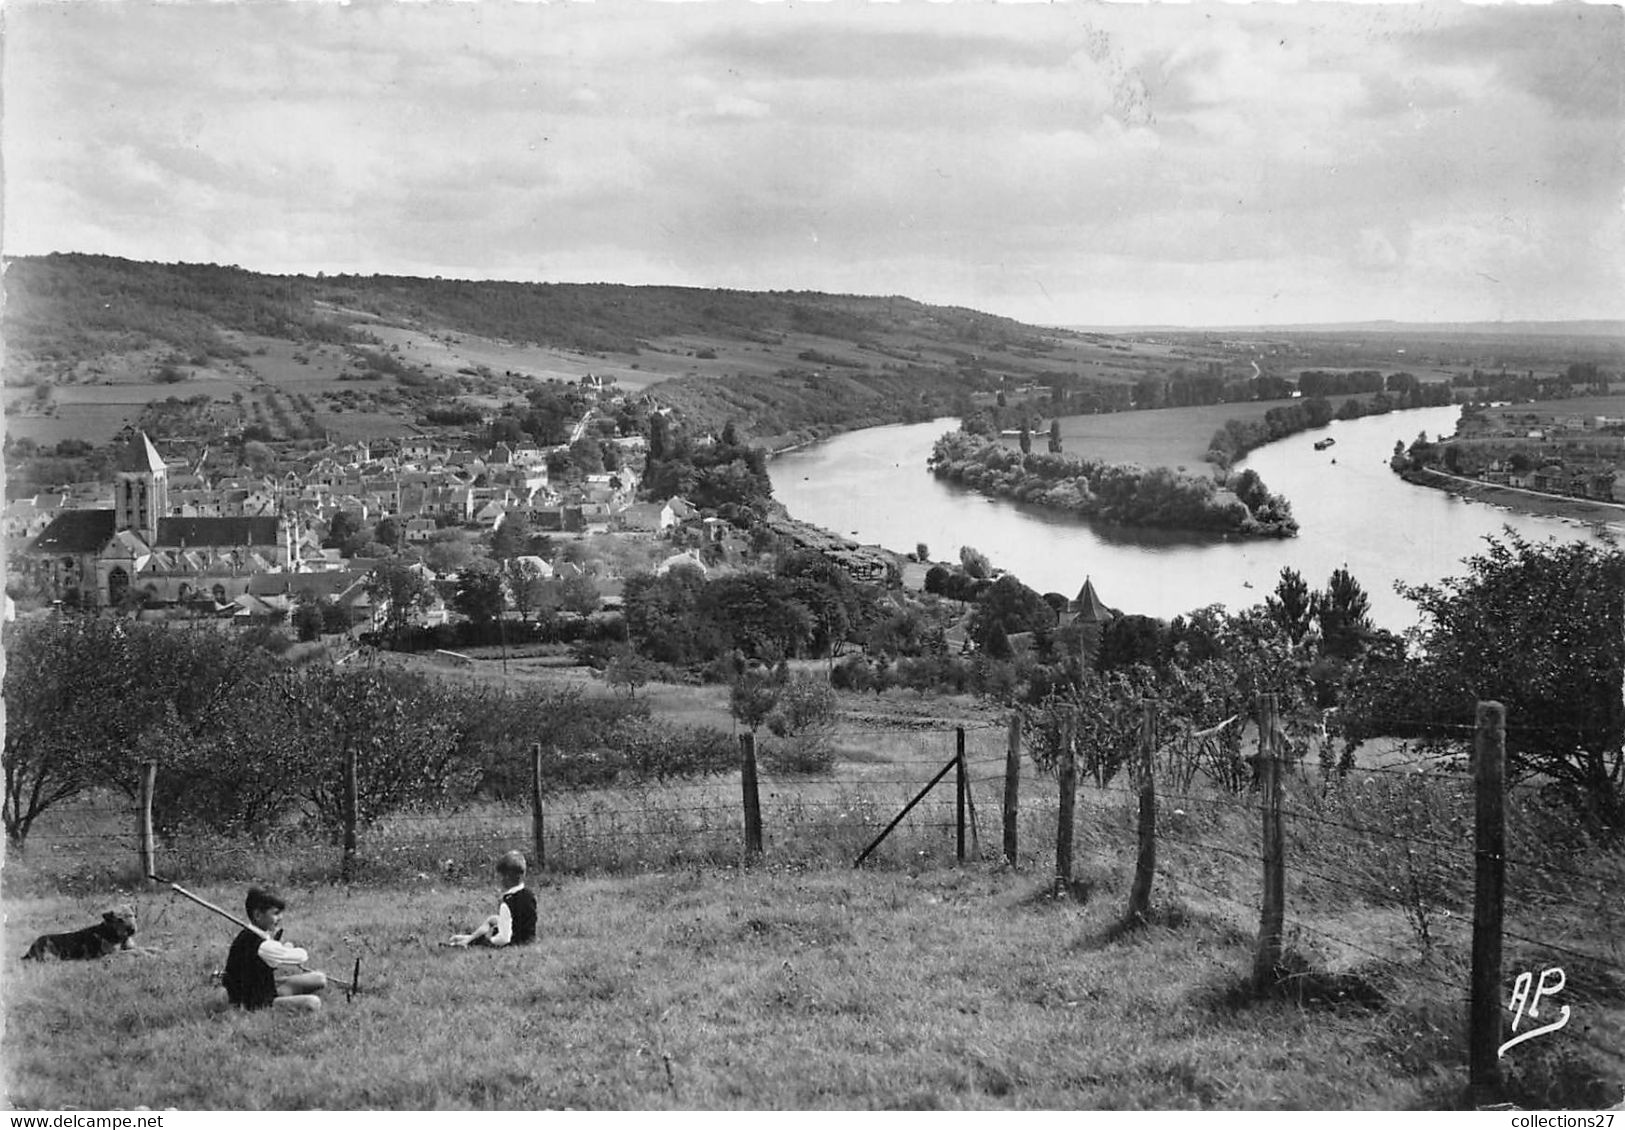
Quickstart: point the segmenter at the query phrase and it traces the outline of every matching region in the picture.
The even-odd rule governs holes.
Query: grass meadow
[[[1330,790],[1312,773],[1295,773],[1288,792],[1287,978],[1273,995],[1248,990],[1261,887],[1255,802],[1168,774],[1158,812],[1158,870],[1149,925],[1120,929],[1134,867],[1136,799],[1123,782],[1080,782],[1072,886],[1055,888],[1055,780],[1024,766],[1017,865],[998,861],[1002,733],[987,727],[966,735],[978,829],[965,863],[956,862],[951,774],[860,869],[854,857],[947,758],[943,733],[845,734],[834,774],[807,778],[763,771],[764,857],[741,858],[738,775],[677,787],[596,790],[547,800],[547,864],[531,876],[542,906],[539,945],[509,952],[447,951],[436,943],[489,911],[497,894],[489,863],[503,847],[529,847],[529,809],[496,805],[400,816],[363,832],[359,868],[341,883],[335,844],[288,838],[256,843],[163,843],[159,866],[198,894],[235,910],[249,882],[276,882],[291,896],[287,935],[340,977],[361,957],[363,994],[347,1003],[339,991],[318,1016],[217,1013],[213,980],[235,928],[169,891],[137,884],[128,829],[106,805],[63,814],[5,865],[6,945],[18,955],[36,933],[88,923],[121,894],[138,903],[143,951],[86,964],[3,963],[5,1099],[16,1108],[151,1108],[1437,1109],[1463,1102],[1472,881],[1470,788],[1452,773],[1373,768]],[[1525,1106],[1607,1107],[1625,1092],[1625,858],[1584,843],[1530,797],[1512,804],[1505,974],[1563,964],[1574,1019],[1566,1030],[1522,1045],[1508,1056],[1509,1098]]]
[[[1247,421],[1262,419],[1268,410],[1290,402],[1267,401],[1170,408],[1143,411],[1065,416],[1060,418],[1063,454],[1145,467],[1181,467],[1193,474],[1201,475],[1212,471],[1204,458],[1213,435],[1232,419]],[[1040,431],[1033,434],[1033,450],[1047,451],[1048,431]],[[1017,438],[1007,435],[1002,442],[1014,446]]]

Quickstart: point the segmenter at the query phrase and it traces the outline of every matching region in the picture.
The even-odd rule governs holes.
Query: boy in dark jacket
[[[280,922],[287,903],[274,892],[254,886],[247,893],[245,907],[250,922],[264,934],[245,929],[235,938],[229,951],[222,982],[231,1005],[248,1010],[275,1007],[314,1012],[321,1008],[320,994],[328,984],[324,973],[302,969],[309,956],[304,949],[281,943]]]
[[[534,893],[525,887],[526,860],[522,853],[510,850],[496,863],[496,871],[504,887],[497,913],[490,916],[470,934],[455,934],[444,944],[457,947],[476,946],[502,947],[529,943],[535,940],[537,919],[537,902]]]

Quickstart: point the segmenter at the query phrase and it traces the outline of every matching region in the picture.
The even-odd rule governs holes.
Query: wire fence
[[[843,730],[830,737],[836,768],[826,773],[775,771],[776,740],[763,734],[759,791],[766,855],[777,864],[849,864],[956,752],[956,728]],[[547,870],[564,873],[610,873],[700,864],[734,865],[744,860],[741,775],[738,771],[694,780],[648,781],[548,793],[541,800],[542,854]],[[497,856],[515,847],[534,855],[535,810],[530,803],[491,801],[444,809],[395,812],[359,828],[352,878],[360,882],[484,876]],[[22,853],[14,853],[6,880],[59,889],[82,890],[141,880],[142,804],[105,791],[51,810],[36,823]],[[302,821],[285,822],[254,837],[224,837],[193,829],[166,832],[163,811],[154,812],[156,872],[179,881],[331,881],[341,874],[342,833]],[[934,790],[899,823],[875,858],[882,865],[953,862],[959,825],[952,787]],[[983,782],[1002,776],[1006,750],[1004,726],[963,727],[966,769]],[[992,792],[974,802],[997,806]]]
[[[1303,763],[1283,775],[1284,867],[1288,877],[1287,926],[1339,951],[1460,965],[1467,958],[1474,898],[1473,787],[1450,757],[1400,758],[1329,778]],[[895,820],[897,824],[868,858],[873,865],[922,867],[952,864],[967,832],[971,857],[997,861],[1003,854],[1002,822],[1010,767],[1008,730],[1003,726],[852,730],[835,735],[836,770],[819,774],[774,773],[772,738],[764,738],[759,794],[764,857],[782,865],[848,865]],[[541,851],[547,870],[564,873],[608,873],[693,865],[736,865],[746,860],[740,773],[695,780],[638,783],[544,795],[541,807]],[[1531,785],[1512,793],[1508,805],[1508,961],[1570,960],[1625,987],[1625,878],[1617,856],[1578,854],[1551,838],[1554,822]],[[1221,903],[1239,928],[1252,925],[1234,907],[1259,908],[1263,881],[1257,789],[1236,791],[1197,776],[1188,786],[1157,788],[1157,879],[1164,896]],[[358,830],[355,880],[482,878],[496,857],[512,848],[535,851],[536,813],[530,804],[489,802],[446,810],[396,812]],[[69,891],[140,880],[141,805],[105,792],[53,810],[40,820],[6,876]],[[338,874],[340,839],[294,822],[248,840],[193,832],[156,836],[156,870],[184,881],[330,881]],[[1081,868],[1106,892],[1126,883],[1136,851],[1139,788],[1121,776],[1097,784],[1086,778],[1078,787],[1072,839]],[[1056,775],[1017,759],[1016,868],[1046,876],[1054,858],[1060,801]],[[952,773],[897,819],[928,781],[954,759],[962,732],[967,811],[962,817]]]

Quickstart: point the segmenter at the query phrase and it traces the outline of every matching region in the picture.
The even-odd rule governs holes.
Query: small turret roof
[[[1074,601],[1073,606],[1079,620],[1097,622],[1104,622],[1115,617],[1115,613],[1104,605],[1093,587],[1091,579],[1087,578]]]

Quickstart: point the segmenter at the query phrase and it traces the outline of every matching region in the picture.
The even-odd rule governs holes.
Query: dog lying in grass
[[[104,912],[101,923],[71,932],[41,935],[32,943],[22,960],[88,960],[103,957],[118,951],[134,949],[133,938],[137,931],[137,918],[132,906],[124,904]]]

